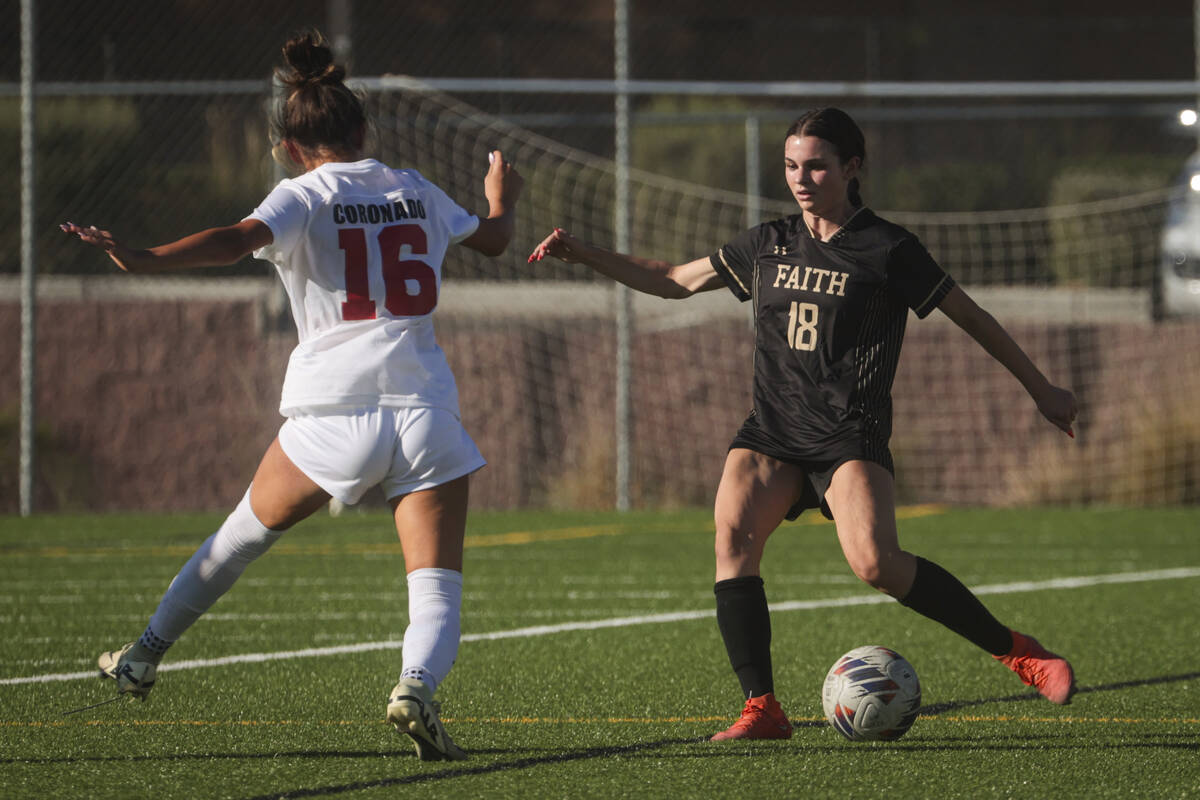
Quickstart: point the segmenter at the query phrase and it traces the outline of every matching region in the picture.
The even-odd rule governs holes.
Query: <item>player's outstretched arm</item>
[[[496,256],[503,253],[513,237],[515,226],[515,209],[523,184],[523,179],[512,164],[504,159],[500,150],[489,152],[490,167],[484,181],[485,193],[489,206],[489,217],[480,220],[479,228],[473,234],[462,241],[463,245],[489,256]]]
[[[104,250],[119,268],[130,273],[151,273],[206,266],[220,266],[232,264],[257,249],[272,243],[273,235],[268,226],[259,220],[245,220],[235,225],[208,229],[167,244],[147,249],[133,249],[125,246],[108,231],[97,229],[94,225],[86,227],[67,222],[59,226],[64,232],[78,236],[83,241]]]
[[[1022,349],[993,316],[974,302],[961,287],[955,286],[940,303],[939,309],[980,344],[993,357],[1003,365],[1020,381],[1037,405],[1038,409],[1051,423],[1073,437],[1073,424],[1077,411],[1075,397],[1071,391],[1051,384]]]
[[[603,274],[640,292],[670,299],[682,299],[699,292],[720,288],[723,283],[707,257],[679,265],[663,261],[640,258],[617,253],[582,242],[560,227],[556,229],[535,248],[528,261],[539,261],[548,256],[570,263],[582,263]]]

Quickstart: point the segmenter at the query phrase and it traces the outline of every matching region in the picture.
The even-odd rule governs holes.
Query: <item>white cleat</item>
[[[101,653],[98,659],[98,664],[102,678],[116,679],[118,694],[129,694],[144,701],[155,684],[157,666],[154,662],[132,660],[129,655],[130,651],[137,643],[129,643],[119,650]]]
[[[419,757],[423,761],[466,760],[468,755],[451,740],[439,719],[440,705],[432,700],[432,693],[424,683],[415,679],[402,679],[391,692],[387,709],[387,721],[395,726],[399,733],[407,735],[413,740]]]

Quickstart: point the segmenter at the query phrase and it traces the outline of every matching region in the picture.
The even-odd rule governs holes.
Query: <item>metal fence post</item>
[[[35,0],[22,0],[21,9],[21,168],[22,172],[21,213],[22,306],[21,313],[22,346],[21,351],[20,486],[20,515],[29,516],[34,510],[36,367],[36,270],[34,224],[35,214],[35,60]]]
[[[629,0],[615,0],[615,63],[614,70],[616,82],[615,115],[615,156],[616,166],[615,207],[615,247],[618,252],[627,253],[631,252],[630,175],[630,98],[627,85],[629,78]],[[630,469],[631,459],[630,446],[632,423],[631,390],[632,375],[631,352],[633,318],[631,289],[619,283],[615,289],[616,309],[616,454],[615,477],[617,510],[630,509]]]
[[[746,226],[751,227],[758,225],[761,220],[761,200],[762,194],[760,152],[761,135],[759,118],[752,113],[747,115],[745,123],[746,205]]]

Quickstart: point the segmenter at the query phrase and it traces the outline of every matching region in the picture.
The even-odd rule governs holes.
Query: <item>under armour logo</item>
[[[435,744],[437,744],[438,734],[437,726],[432,724],[433,721],[431,717],[426,711],[422,703],[420,710],[420,716],[428,732],[430,740]]]
[[[788,249],[786,245],[775,245],[773,249],[775,255],[788,255]]]
[[[144,673],[140,678],[134,672],[131,664],[126,663],[118,668],[116,675],[118,679],[123,678],[131,685],[140,689],[148,689],[154,685],[154,681],[145,679]]]

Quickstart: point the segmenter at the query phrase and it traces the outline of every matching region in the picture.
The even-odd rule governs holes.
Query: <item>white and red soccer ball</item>
[[[873,645],[855,648],[838,659],[825,678],[822,694],[824,712],[831,726],[850,741],[894,740],[903,735],[915,722],[921,703],[921,691],[916,671],[908,661],[891,649]]]

